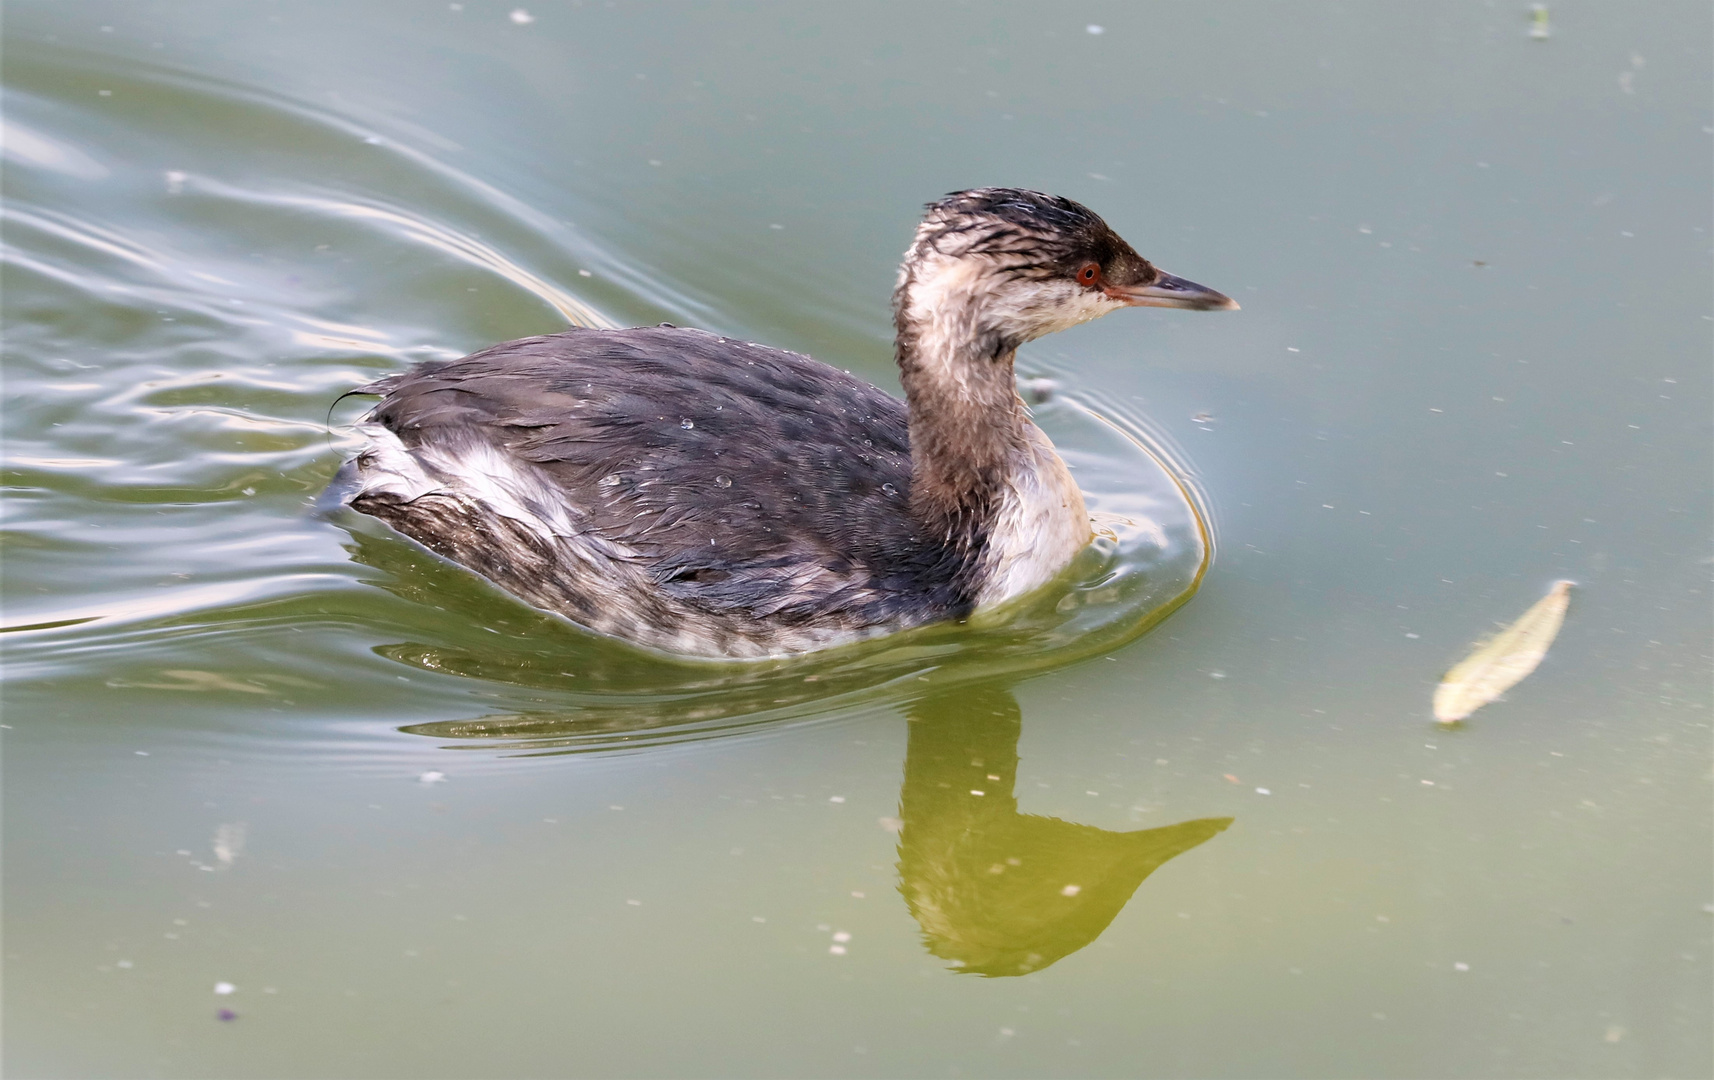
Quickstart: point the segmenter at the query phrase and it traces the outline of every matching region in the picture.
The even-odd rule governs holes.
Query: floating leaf
[[[1433,699],[1434,718],[1445,724],[1461,720],[1500,696],[1532,672],[1542,660],[1561,627],[1573,582],[1562,580],[1555,583],[1548,593],[1513,624],[1498,634],[1449,671],[1438,686]]]

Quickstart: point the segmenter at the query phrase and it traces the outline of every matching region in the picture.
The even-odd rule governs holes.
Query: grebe
[[[583,329],[501,343],[456,361],[427,363],[352,391],[383,397],[357,426],[367,445],[340,470],[329,493],[526,601],[598,632],[666,652],[716,658],[766,657],[814,650],[969,614],[1030,592],[1055,577],[1093,537],[1081,492],[1016,393],[1013,356],[1022,343],[1128,306],[1231,310],[1238,305],[1218,292],[1156,270],[1090,210],[1071,200],[1022,189],[986,188],[954,193],[930,205],[902,264],[894,296],[895,353],[906,401],[806,356],[684,328]]]

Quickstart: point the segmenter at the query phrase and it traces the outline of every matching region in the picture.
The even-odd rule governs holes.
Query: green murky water
[[[15,1076],[1705,1076],[1711,1073],[1710,391],[1711,18],[1705,4],[1551,5],[1548,38],[1532,39],[1528,5],[792,5],[8,3],[5,9],[4,1067]],[[1030,346],[1019,366],[1061,386],[1040,413],[1113,530],[1067,585],[1001,626],[940,629],[800,664],[676,665],[574,632],[375,529],[348,529],[305,512],[347,446],[336,395],[387,370],[580,321],[685,323],[804,351],[891,386],[887,300],[895,263],[925,199],[976,183],[1033,186],[1085,200],[1160,265],[1236,295],[1242,314],[1127,313]],[[1458,728],[1437,727],[1428,707],[1439,674],[1562,577],[1579,582],[1563,631],[1536,673]]]

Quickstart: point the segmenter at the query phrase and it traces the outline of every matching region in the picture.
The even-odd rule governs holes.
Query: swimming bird
[[[1080,489],[1016,392],[1013,357],[1020,344],[1125,307],[1234,309],[1228,296],[1156,269],[1088,208],[1068,199],[1012,187],[955,192],[930,205],[904,257],[893,296],[895,353],[905,400],[807,356],[685,328],[580,329],[501,343],[455,361],[426,363],[351,391],[382,397],[356,428],[366,443],[336,476],[329,494],[539,608],[648,649],[709,658],[756,658],[811,651],[939,621],[960,619],[1033,591],[1055,577],[1093,537]]]

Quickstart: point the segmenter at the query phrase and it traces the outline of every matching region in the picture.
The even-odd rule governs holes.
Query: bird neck
[[[1015,348],[995,335],[980,332],[979,312],[938,306],[927,319],[905,296],[897,309],[896,357],[908,406],[912,470],[911,512],[934,537],[960,547],[978,547],[998,511],[1013,468],[1027,444],[1029,419],[1015,389],[1014,369]]]

